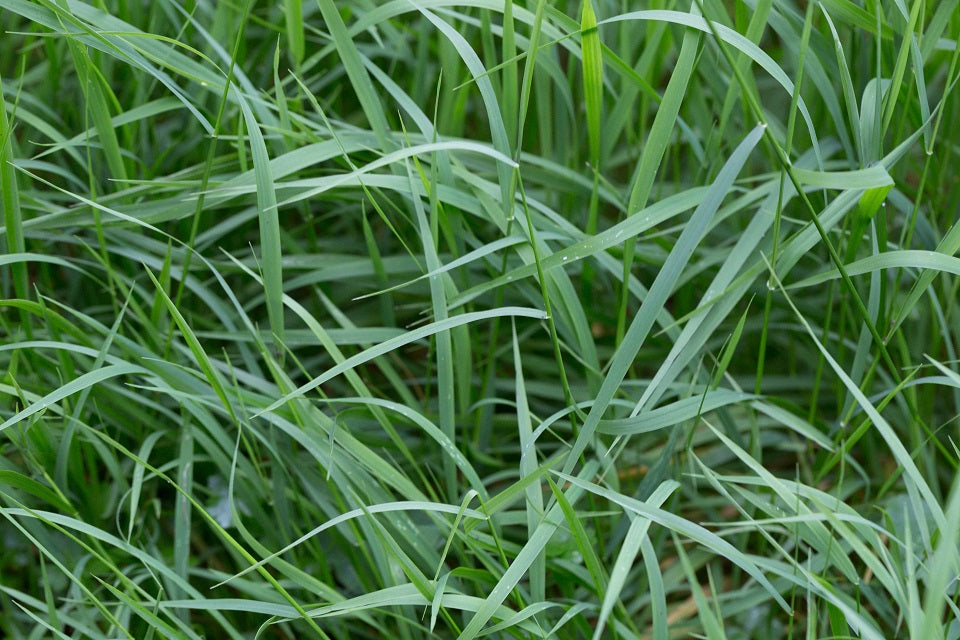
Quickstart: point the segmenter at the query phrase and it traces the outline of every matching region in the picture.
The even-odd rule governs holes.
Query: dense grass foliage
[[[960,360],[960,225],[958,0],[515,1],[511,0],[285,0],[280,2],[0,0],[0,150],[4,251],[0,258],[0,635],[11,638],[640,638],[960,638]]]

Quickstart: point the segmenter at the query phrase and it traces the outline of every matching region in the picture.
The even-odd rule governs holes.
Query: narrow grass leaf
[[[276,347],[279,352],[284,336],[282,256],[279,215],[276,198],[276,193],[267,150],[259,125],[245,99],[238,90],[233,93],[237,98],[243,114],[250,143],[256,181],[257,202],[262,256],[261,266],[270,327],[276,338]]]
[[[590,153],[590,159],[594,171],[600,171],[601,129],[603,98],[603,64],[599,30],[597,26],[597,18],[591,0],[584,0],[582,12],[581,29],[582,64],[585,98],[587,125]]]

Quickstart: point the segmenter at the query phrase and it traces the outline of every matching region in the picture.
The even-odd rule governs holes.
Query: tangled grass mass
[[[16,639],[619,639],[960,640],[960,257],[960,5],[957,0],[298,0],[218,2],[207,0],[0,0],[0,617],[0,637]]]

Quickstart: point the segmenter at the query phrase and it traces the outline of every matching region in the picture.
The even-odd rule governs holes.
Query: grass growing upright
[[[960,638],[960,371],[959,144],[960,14],[957,2],[842,0],[584,2],[423,0],[210,3],[0,0],[0,177],[4,253],[0,259],[0,635],[12,638],[636,638]]]

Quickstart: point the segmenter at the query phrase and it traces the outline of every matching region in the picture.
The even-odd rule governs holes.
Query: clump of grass
[[[654,1],[641,11],[611,0],[468,2],[101,3],[0,0],[0,178],[5,252],[0,257],[0,540],[0,632],[10,638],[653,638],[960,638],[960,538],[958,313],[960,188],[956,178],[960,17],[955,2]]]

